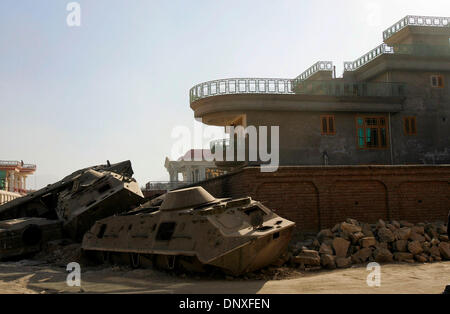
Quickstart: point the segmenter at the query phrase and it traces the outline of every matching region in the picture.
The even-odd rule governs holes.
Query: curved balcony
[[[292,79],[272,78],[233,78],[229,79],[216,80],[202,83],[195,86],[190,90],[190,104],[198,100],[214,96],[224,95],[247,94],[293,94],[292,89]]]

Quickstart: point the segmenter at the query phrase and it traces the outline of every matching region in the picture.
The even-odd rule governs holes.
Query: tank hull
[[[162,210],[158,208],[153,208],[146,204],[128,214],[110,217],[99,221],[83,236],[82,249],[88,252],[103,252],[137,254],[156,257],[164,262],[158,264],[175,264],[173,257],[183,260],[198,261],[201,265],[218,268],[229,274],[238,275],[256,270],[269,265],[277,260],[286,251],[295,224],[279,216],[258,202],[247,198],[238,200],[222,200],[211,205],[173,210]],[[165,260],[159,257],[172,257]]]
[[[63,224],[65,234],[75,240],[81,240],[83,235],[97,220],[119,213],[126,212],[142,203],[144,198],[139,186],[135,180],[131,178],[133,172],[129,160],[116,164],[95,166],[79,170],[59,181],[40,190],[0,206],[0,220],[16,219],[26,217],[45,218],[53,220],[60,220]]]
[[[208,264],[219,268],[223,270],[227,273],[236,276],[261,269],[275,263],[283,253],[287,251],[288,245],[291,239],[294,226],[292,226],[281,231],[275,240],[273,234],[259,238],[212,261]]]
[[[62,225],[61,221],[55,220],[51,220],[40,218],[23,218],[19,219],[15,219],[0,222],[0,260],[4,260],[36,253],[40,251],[43,244],[49,241],[57,240],[62,238]]]
[[[0,258],[12,258],[26,254],[40,251],[40,243],[31,245],[21,242],[21,230],[16,231],[17,228],[25,228],[27,224],[36,224],[41,230],[44,237],[43,241],[59,240],[63,237],[68,237],[80,242],[85,232],[89,230],[97,220],[120,213],[126,212],[142,203],[144,199],[142,192],[137,182],[132,178],[133,172],[130,161],[120,163],[95,166],[79,170],[55,183],[35,192],[0,206],[0,245]],[[47,232],[52,225],[57,226],[60,232]],[[5,226],[2,233],[1,226]]]

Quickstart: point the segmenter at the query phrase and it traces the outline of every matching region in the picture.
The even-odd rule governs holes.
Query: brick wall
[[[390,220],[407,220],[413,223],[431,221],[445,221],[450,208],[450,165],[442,166],[341,166],[319,167],[280,167],[276,173],[261,173],[258,167],[248,167],[234,173],[199,183],[215,197],[240,197],[249,196],[260,201],[283,217],[296,222],[299,230],[315,232],[323,228],[329,227],[348,218],[352,218],[371,223],[375,222],[379,219]]]

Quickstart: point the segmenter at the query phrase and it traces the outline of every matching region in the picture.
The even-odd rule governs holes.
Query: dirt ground
[[[365,267],[355,267],[348,269],[331,271],[309,272],[291,271],[286,277],[286,271],[282,280],[227,279],[212,279],[195,276],[176,275],[151,269],[139,269],[135,270],[121,267],[99,267],[82,269],[81,280],[81,287],[68,287],[66,283],[67,272],[64,268],[37,261],[21,261],[17,262],[0,263],[0,293],[167,293],[200,294],[216,293],[223,294],[253,294],[257,293],[268,294],[320,294],[324,293],[337,294],[353,294],[357,293],[372,294],[404,294],[408,293],[431,294],[441,293],[446,285],[450,284],[450,262],[445,262],[430,264],[401,264],[383,265],[381,269],[381,287],[370,288],[366,283],[366,279],[369,274]]]

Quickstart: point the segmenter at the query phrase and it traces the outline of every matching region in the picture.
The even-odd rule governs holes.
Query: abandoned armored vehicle
[[[170,192],[158,200],[146,203],[127,213],[106,218],[99,221],[84,235],[82,247],[86,255],[119,262],[129,259],[135,267],[148,262],[161,268],[172,269],[177,267],[192,271],[204,271],[210,268],[220,269],[226,273],[238,275],[262,268],[275,262],[287,249],[295,224],[280,217],[260,203],[249,198],[237,199],[216,199],[200,186]]]
[[[79,170],[59,181],[42,189],[12,201],[0,206],[0,219],[5,220],[21,218],[45,218],[51,221],[58,221],[62,222],[64,234],[76,240],[81,240],[84,233],[99,219],[113,215],[122,211],[127,211],[137,206],[143,202],[143,195],[136,181],[132,178],[133,172],[130,160],[121,163],[96,166]]]
[[[62,238],[62,222],[57,220],[51,220],[43,218],[19,218],[10,220],[0,221],[0,260],[6,260],[11,258],[24,256],[36,253],[40,251],[42,245],[49,241]]]

